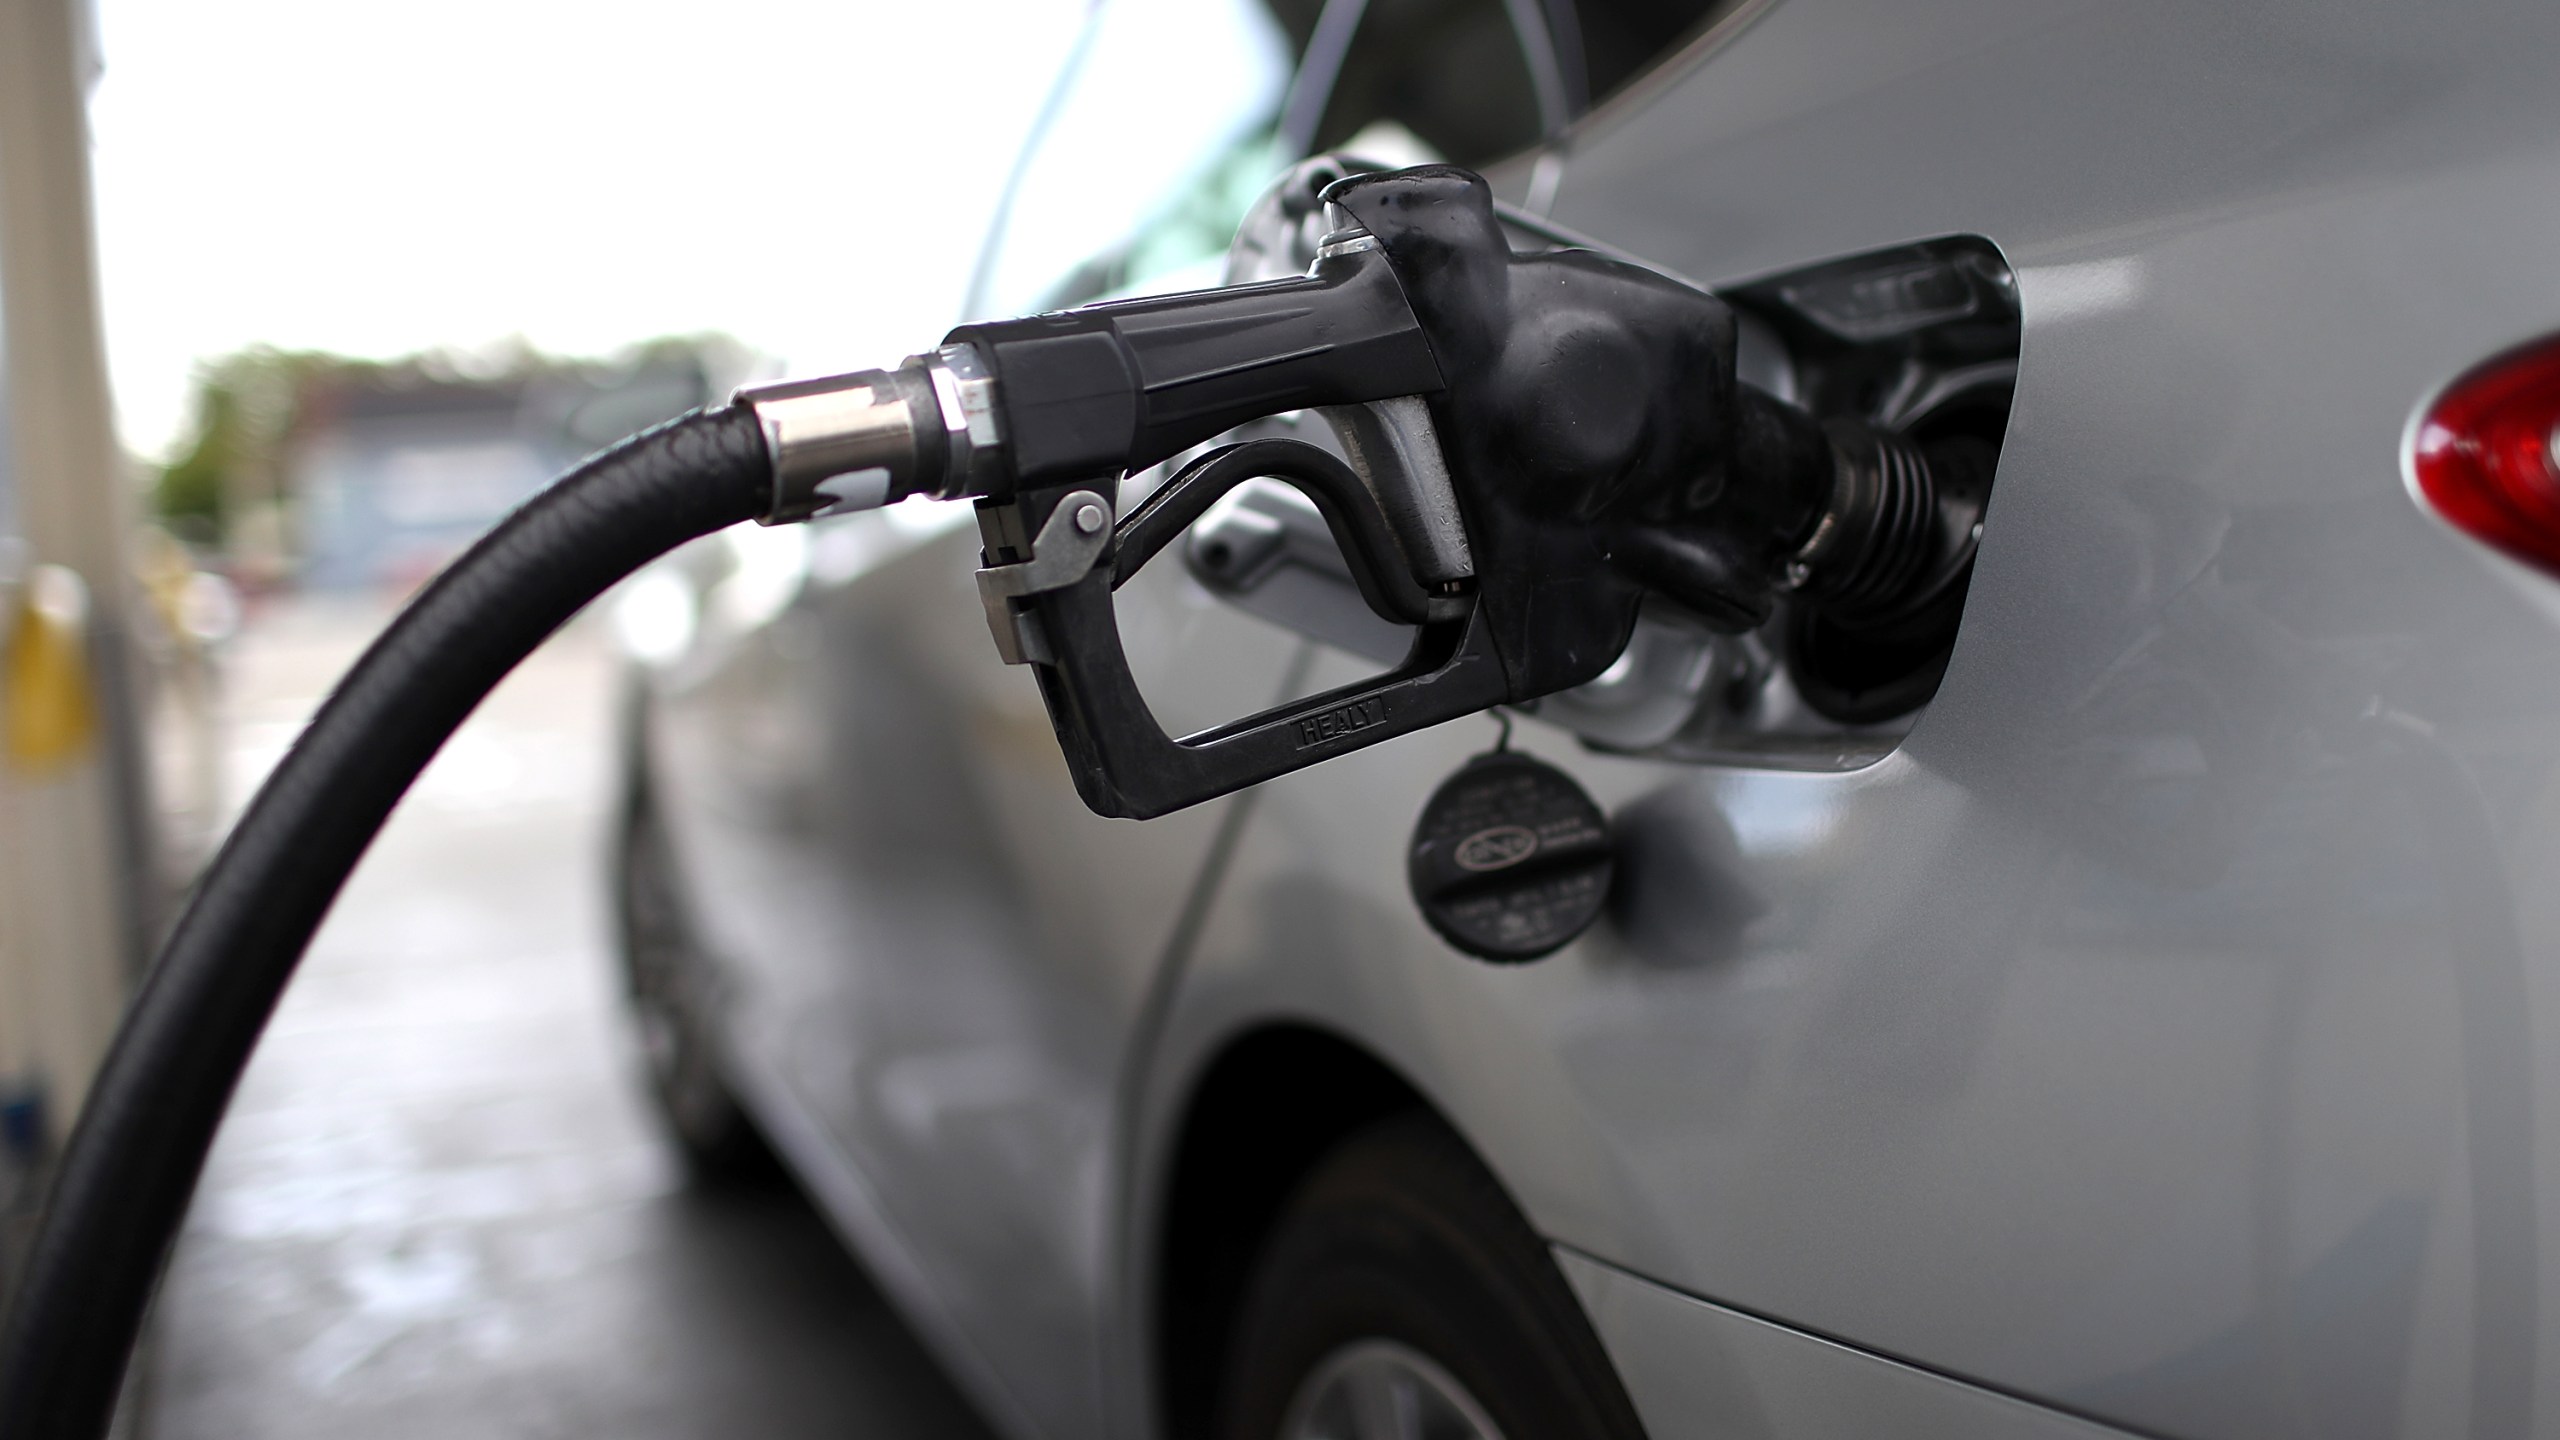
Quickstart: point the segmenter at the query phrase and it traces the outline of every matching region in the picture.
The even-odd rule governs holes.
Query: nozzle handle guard
[[[1410,575],[1366,489],[1337,457],[1299,441],[1261,441],[1223,448],[1200,458],[1114,528],[1110,543],[1071,584],[1010,594],[988,603],[1001,650],[1031,660],[1078,793],[1099,814],[1141,819],[1162,815],[1387,739],[1473,713],[1508,698],[1503,668],[1471,595],[1426,592]],[[1222,494],[1255,476],[1279,480],[1307,493],[1329,520],[1366,598],[1385,618],[1418,625],[1407,658],[1390,672],[1178,739],[1166,733],[1141,696],[1122,647],[1111,594]],[[980,511],[993,553],[1001,531],[1016,523],[1038,528],[1032,557],[981,575],[1039,565],[1044,542],[1075,548],[1068,512],[1099,501],[1094,490],[1062,486]]]
[[[1216,448],[1187,465],[1120,523],[1116,540],[1115,589],[1238,485],[1254,477],[1287,482],[1309,497],[1328,526],[1358,590],[1373,611],[1393,624],[1412,625],[1453,617],[1469,603],[1466,586],[1444,585],[1436,596],[1419,582],[1372,490],[1349,464],[1318,446],[1290,439],[1260,439]]]

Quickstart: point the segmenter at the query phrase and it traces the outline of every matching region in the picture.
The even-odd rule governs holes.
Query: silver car
[[[1019,174],[967,308],[979,316],[1302,268],[1312,187],[1347,168],[1440,156],[1485,168],[1522,247],[1586,241],[1716,289],[1740,315],[1745,376],[1815,411],[1998,451],[1970,578],[1921,621],[1864,633],[1798,614],[1731,636],[1663,608],[1601,679],[1517,717],[1449,723],[1149,823],[1096,819],[1076,797],[1031,679],[999,662],[982,626],[968,509],[927,505],[716,538],[642,580],[620,889],[634,993],[669,1117],[707,1175],[769,1140],[1000,1429],[1014,1437],[1682,1437],[2491,1436],[2560,1433],[2560,1304],[2541,1238],[2559,1232],[2560,960],[2560,590],[2533,489],[2465,501],[2465,454],[2550,472],[2560,360],[2519,346],[2560,327],[2560,7],[2540,4],[1791,0],[1726,7],[1522,0],[1109,0]],[[1120,593],[1121,634],[1148,700],[1178,734],[1373,673],[1399,637],[1360,607],[1323,527],[1288,491],[1247,487]],[[1616,873],[1599,923],[1543,961],[1488,965],[1441,940],[1408,890],[1408,838],[1436,785],[1501,744],[1560,766],[1607,812]]]

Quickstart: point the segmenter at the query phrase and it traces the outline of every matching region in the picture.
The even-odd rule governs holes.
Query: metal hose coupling
[[[878,507],[916,495],[947,498],[993,493],[1004,476],[1004,440],[995,401],[995,386],[974,346],[962,343],[908,358],[897,367],[741,388],[732,400],[757,416],[773,467],[773,504],[760,523],[783,524]]]

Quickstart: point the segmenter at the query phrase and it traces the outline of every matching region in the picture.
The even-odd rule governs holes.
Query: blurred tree
[[[191,544],[208,547],[220,544],[224,531],[226,482],[239,446],[238,398],[227,389],[207,382],[198,390],[196,440],[182,456],[159,472],[152,496],[153,509],[175,535]]]
[[[199,371],[195,437],[185,453],[160,471],[153,495],[155,510],[184,541],[210,549],[222,547],[245,514],[285,503],[283,452],[299,420],[304,392],[315,378],[379,375],[393,367],[325,353],[256,346],[210,362]]]

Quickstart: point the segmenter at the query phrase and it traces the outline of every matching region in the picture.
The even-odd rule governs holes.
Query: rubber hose
[[[772,474],[758,422],[742,408],[681,416],[589,458],[514,512],[435,579],[386,629],[328,698],[221,847],[127,1011],[67,1144],[11,1309],[0,1358],[0,1436],[10,1440],[95,1440],[106,1433],[137,1332],[231,1093],[280,994],[341,886],[406,789],[453,731],[507,673],[574,614],[622,578],[680,543],[766,513]]]

